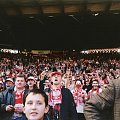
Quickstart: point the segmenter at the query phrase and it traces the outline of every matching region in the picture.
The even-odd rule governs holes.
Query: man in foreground
[[[87,120],[119,120],[120,118],[120,78],[113,80],[110,81],[110,82],[102,92],[97,94],[98,95],[95,95],[85,103],[84,112],[86,119]]]

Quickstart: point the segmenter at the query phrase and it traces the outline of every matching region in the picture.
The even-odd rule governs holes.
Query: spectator
[[[27,79],[28,90],[31,90],[37,88],[36,80],[35,80],[34,76],[29,76]]]
[[[0,81],[0,92],[2,92],[4,87],[3,88],[3,83],[4,82]]]
[[[84,110],[83,112],[85,102],[87,99],[87,92],[86,91],[82,89],[83,85],[81,80],[76,80],[75,83],[74,89],[71,91],[74,97],[74,98],[76,105],[77,112],[78,118],[78,120],[85,120],[84,114]]]
[[[13,86],[14,86],[14,82],[12,78],[8,78],[5,80],[6,86],[5,84],[7,90],[9,88]]]
[[[24,120],[25,116],[23,112],[23,101],[28,91],[25,88],[25,83],[26,85],[25,79],[23,75],[18,75],[15,80],[15,86],[11,87],[7,89],[1,93],[0,94],[1,106],[0,106],[2,113],[1,112],[2,116],[1,118],[4,120]]]
[[[111,80],[109,84],[103,89],[101,93],[95,94],[92,98],[87,101],[86,101],[84,109],[84,113],[85,113],[86,120],[119,120],[120,118],[120,103],[119,105],[120,101],[120,78],[112,80]]]
[[[73,96],[71,92],[68,88],[65,88],[61,86],[62,76],[63,75],[59,72],[52,72],[51,74],[51,78],[52,86],[51,84],[49,95],[48,94],[49,98],[50,112],[52,114],[50,114],[52,118],[52,119],[57,120],[78,120],[77,118],[77,114],[76,107]]]
[[[92,88],[88,93],[88,99],[90,99],[94,94],[98,94],[98,93],[102,92],[102,88],[100,88],[99,83],[99,81],[97,80],[93,80],[92,83]]]
[[[89,79],[87,79],[84,81],[83,90],[84,90],[88,93],[92,88],[92,84],[91,84]]]
[[[23,110],[27,118],[27,120],[50,120],[50,119],[47,114],[49,109],[48,101],[48,97],[45,93],[45,92],[39,89],[32,89],[28,94],[24,102],[24,108]]]

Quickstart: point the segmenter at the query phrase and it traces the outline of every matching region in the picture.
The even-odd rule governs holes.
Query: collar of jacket
[[[11,86],[13,87],[8,88],[8,92],[10,92],[10,93],[14,91],[14,86]]]

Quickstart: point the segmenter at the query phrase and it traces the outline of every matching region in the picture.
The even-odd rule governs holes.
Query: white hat
[[[26,79],[29,80],[35,80],[34,76],[30,76]]]
[[[7,78],[6,81],[10,81],[14,83],[13,79],[11,78]]]
[[[3,82],[1,80],[0,83],[1,84],[3,85]]]

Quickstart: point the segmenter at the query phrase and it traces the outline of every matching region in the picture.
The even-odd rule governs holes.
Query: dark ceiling
[[[107,48],[120,47],[120,0],[110,0],[112,1],[106,0],[0,0],[0,47],[6,47],[28,49],[62,49],[60,50],[67,49],[80,49],[101,48]]]

